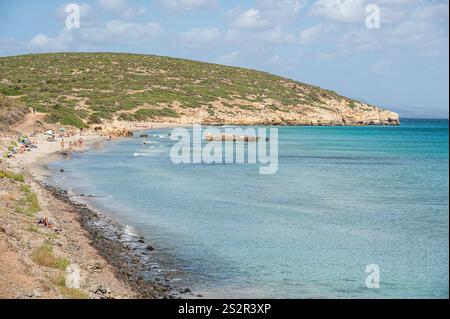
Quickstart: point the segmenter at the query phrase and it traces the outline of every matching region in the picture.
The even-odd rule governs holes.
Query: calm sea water
[[[53,163],[50,168],[55,171],[55,182],[70,188],[75,192],[95,195],[92,201],[122,223],[132,226],[136,231],[150,239],[160,253],[166,255],[170,266],[182,270],[185,283],[195,291],[211,297],[348,298],[449,297],[449,179],[449,134],[448,121],[404,120],[401,127],[279,127],[279,172],[274,175],[259,175],[257,165],[173,165],[169,157],[169,151],[174,142],[167,138],[169,130],[151,131],[159,136],[152,138],[153,144],[142,146],[139,137],[112,142],[103,147],[67,160]],[[371,263],[380,267],[380,289],[369,289],[365,286],[366,268]],[[61,168],[66,169],[64,175],[56,172]]]

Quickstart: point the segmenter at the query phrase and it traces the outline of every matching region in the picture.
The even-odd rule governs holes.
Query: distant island
[[[130,54],[102,53],[56,53],[52,54],[35,54],[0,58],[0,95],[4,95],[0,109],[3,123],[14,122],[28,107],[46,115],[45,121],[81,128],[107,121],[144,121],[187,124],[200,122],[212,125],[230,124],[235,125],[400,125],[399,114],[343,96],[332,91],[262,72],[247,69],[159,56]]]

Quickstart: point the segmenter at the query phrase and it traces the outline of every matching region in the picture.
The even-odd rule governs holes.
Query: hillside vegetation
[[[101,53],[59,53],[16,56],[0,58],[0,94],[11,96],[40,112],[48,113],[48,121],[80,127],[106,120],[116,119],[134,121],[158,121],[183,123],[202,122],[208,124],[273,124],[334,125],[399,124],[397,114],[338,95],[334,92],[262,72],[246,69],[165,57],[145,55]]]
[[[29,112],[29,110],[24,103],[10,97],[5,96],[0,93],[0,129],[4,128],[4,127],[12,125],[23,120],[25,115]]]

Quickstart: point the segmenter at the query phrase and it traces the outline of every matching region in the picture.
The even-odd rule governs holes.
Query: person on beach
[[[72,145],[73,147],[72,141],[69,142],[69,148],[68,146],[69,150],[72,150]]]
[[[80,137],[78,142],[78,146],[81,148],[82,148],[83,142],[83,141],[82,137]]]
[[[64,139],[61,139],[61,144],[60,142],[61,146],[61,149],[64,150],[65,142],[64,144]]]

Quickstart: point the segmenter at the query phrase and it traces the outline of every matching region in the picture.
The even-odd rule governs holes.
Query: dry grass
[[[7,97],[1,94],[0,95],[0,128],[3,128],[5,126],[11,125],[23,120],[24,117],[29,111],[25,104],[12,98]]]
[[[60,274],[60,275],[52,280],[53,283],[57,286],[59,291],[61,295],[68,299],[86,299],[88,298],[88,294],[84,291],[80,289],[70,288],[66,287],[65,282],[65,278],[63,274]]]
[[[36,193],[32,191],[29,185],[22,185],[21,190],[24,194],[24,195],[18,202],[15,208],[16,213],[20,213],[31,217],[41,210],[39,203],[38,197]]]
[[[60,293],[65,297],[69,299],[86,299],[88,298],[88,294],[85,292],[79,289],[70,288],[64,287],[60,287]]]
[[[48,244],[44,244],[38,248],[32,253],[31,258],[38,265],[47,267],[61,270],[65,270],[70,263],[70,262],[67,258],[55,256],[53,251],[53,247]]]
[[[15,201],[17,200],[17,196],[15,194],[11,193],[7,193],[7,194],[2,195],[2,200],[5,201]]]
[[[25,179],[23,174],[18,173],[14,173],[1,170],[0,171],[0,178],[5,178],[16,181],[20,182],[24,182]]]
[[[37,226],[32,224],[29,224],[26,229],[27,231],[39,234],[41,234],[41,232]]]

